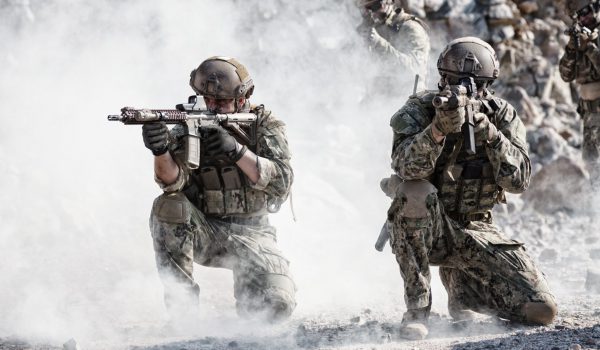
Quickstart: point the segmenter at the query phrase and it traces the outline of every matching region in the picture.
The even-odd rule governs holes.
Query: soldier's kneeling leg
[[[227,249],[232,259],[232,266],[234,281],[234,295],[236,299],[236,306],[238,314],[243,317],[253,316],[266,318],[269,322],[282,320],[290,316],[296,306],[295,299],[295,286],[289,271],[289,263],[283,256],[276,244],[276,231],[274,227],[268,224],[252,225],[237,225],[233,224],[228,227],[229,232]]]
[[[164,286],[164,292],[165,304],[169,312],[173,316],[183,313],[192,313],[196,311],[198,305],[199,287],[193,280],[194,226],[191,221],[192,213],[195,209],[183,193],[172,193],[159,196],[154,202],[150,219],[150,225],[155,253],[155,258],[160,278]]]
[[[390,244],[399,264],[404,283],[405,300],[408,310],[423,309],[430,309],[430,285],[429,254],[432,244],[434,227],[439,215],[439,205],[437,199],[436,189],[430,182],[423,180],[416,181],[406,181],[398,185],[395,198],[388,212],[388,219],[394,224],[390,237]]]
[[[498,248],[495,255],[502,263],[497,265],[492,278],[495,282],[491,283],[490,287],[495,289],[496,294],[505,294],[498,299],[504,298],[505,309],[500,311],[500,316],[518,322],[536,325],[547,325],[553,321],[557,313],[557,305],[544,277],[524,249],[524,247],[513,250],[504,250]],[[516,271],[510,271],[517,264]],[[512,297],[507,297],[509,292]]]
[[[472,222],[464,233],[464,241],[458,241],[455,250],[455,269],[448,269],[440,270],[443,282],[449,291],[449,300],[458,295],[459,301],[470,309],[486,313],[492,313],[509,320],[528,324],[545,325],[551,323],[557,312],[555,300],[551,293],[544,277],[519,242],[505,238],[501,232],[493,225],[479,222]]]
[[[260,316],[271,322],[277,322],[288,318],[292,313],[296,306],[295,297],[295,287],[294,283],[288,275],[272,273],[264,273],[255,275],[235,276],[234,290],[236,301],[236,306],[238,314],[243,317]]]

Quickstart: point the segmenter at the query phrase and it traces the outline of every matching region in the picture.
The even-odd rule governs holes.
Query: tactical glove
[[[432,122],[439,132],[445,136],[447,134],[460,132],[461,128],[465,121],[465,109],[461,107],[454,109],[450,110],[436,109],[436,112]]]
[[[168,151],[169,139],[169,132],[168,128],[164,122],[160,122],[158,123],[152,123],[144,124],[142,128],[143,139],[146,147],[156,156],[162,155]]]
[[[243,155],[248,148],[238,143],[233,136],[228,133],[224,128],[214,125],[203,127],[202,136],[206,141],[206,155],[211,156],[225,155],[226,158],[233,162],[237,162]]]
[[[593,44],[598,37],[598,31],[588,33],[586,32],[580,32],[574,35],[570,35],[569,42],[568,40],[567,48],[573,51],[575,50],[584,51],[586,50],[589,44]],[[579,40],[579,43],[576,41]]]
[[[489,142],[496,140],[498,136],[498,132],[496,126],[492,123],[490,121],[486,114],[482,113],[476,113],[473,118],[474,124],[474,129],[473,129],[476,141],[476,144],[481,144]]]

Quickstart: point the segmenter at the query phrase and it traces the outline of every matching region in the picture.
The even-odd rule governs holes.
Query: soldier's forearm
[[[431,133],[434,140],[435,141],[439,144],[442,144],[442,142],[445,138],[445,135],[440,132],[435,126],[436,125],[431,124]]]
[[[236,164],[248,178],[250,181],[250,186],[255,189],[264,191],[274,196],[283,197],[287,196],[293,176],[291,168],[288,162],[281,160],[274,160],[259,156],[248,150],[241,159]]]
[[[260,173],[258,165],[258,156],[251,151],[247,150],[242,157],[238,160],[236,164],[249,179],[253,183],[257,183],[260,177]]]
[[[167,153],[154,157],[154,169],[156,177],[166,185],[173,184],[177,180],[179,173],[179,167],[172,157],[168,151]]]
[[[490,143],[486,150],[493,167],[497,184],[509,192],[514,193],[521,193],[525,191],[529,185],[531,173],[531,166],[529,158],[523,150],[511,143],[510,140],[500,133],[498,139]]]
[[[559,70],[561,77],[565,82],[569,82],[575,79],[575,53],[567,48],[565,51],[565,53],[559,62]]]

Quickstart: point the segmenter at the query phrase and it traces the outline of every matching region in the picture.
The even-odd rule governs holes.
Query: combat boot
[[[429,308],[422,308],[424,309],[409,310],[404,314],[402,322],[400,327],[399,334],[401,338],[412,340],[422,340],[426,338],[428,334],[427,322],[429,314]]]
[[[481,315],[473,311],[465,306],[455,298],[452,297],[452,295],[449,295],[448,306],[448,310],[451,317],[456,321],[472,321],[482,317]]]

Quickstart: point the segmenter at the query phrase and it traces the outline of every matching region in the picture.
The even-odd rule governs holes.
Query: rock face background
[[[397,78],[404,93],[392,96],[378,89],[373,77],[382,75],[355,29],[362,18],[354,3],[340,0],[295,2],[290,0],[234,1],[82,1],[0,0],[0,169],[4,175],[0,187],[0,272],[1,348],[59,347],[73,337],[83,349],[148,346],[192,337],[200,340],[182,345],[171,343],[163,348],[292,348],[310,345],[311,337],[332,339],[331,347],[392,340],[403,310],[402,281],[394,258],[387,247],[382,255],[372,248],[390,202],[379,189],[379,179],[388,175],[391,137],[388,120],[411,92],[414,78],[410,72],[384,71]],[[153,198],[161,194],[152,179],[152,155],[143,147],[140,128],[108,123],[106,117],[126,105],[169,108],[193,93],[187,84],[189,72],[204,59],[215,54],[235,56],[248,67],[257,87],[252,102],[263,103],[287,123],[296,177],[292,198],[298,219],[294,224],[288,202],[271,220],[278,228],[280,246],[291,262],[298,287],[298,308],[289,324],[272,327],[236,319],[230,271],[199,268],[193,273],[201,286],[202,319],[187,332],[174,335],[163,327],[166,317],[162,302],[162,287],[156,274],[147,220]],[[509,205],[497,207],[496,220],[510,236],[523,241],[544,270],[563,307],[556,328],[567,337],[573,329],[592,334],[598,321],[597,272],[600,244],[591,214],[597,204],[587,188],[588,176],[580,161],[580,119],[574,110],[572,89],[556,80],[556,61],[565,38],[561,35],[563,22],[526,15],[533,38],[522,29],[522,39],[498,44],[503,64],[496,94],[512,99],[526,123],[535,173],[530,191],[524,196],[509,197]],[[519,330],[488,320],[458,331],[447,317],[445,293],[437,277],[434,282],[434,307],[439,315],[431,341],[422,344],[398,343],[378,346],[451,348],[465,342],[458,337],[481,342],[509,335],[525,344],[552,328]],[[435,61],[447,38],[432,28],[432,54],[427,86],[436,87]],[[478,17],[473,14],[460,31],[476,34]],[[458,16],[471,3],[456,1],[447,16]],[[536,85],[519,79],[536,78]]]

